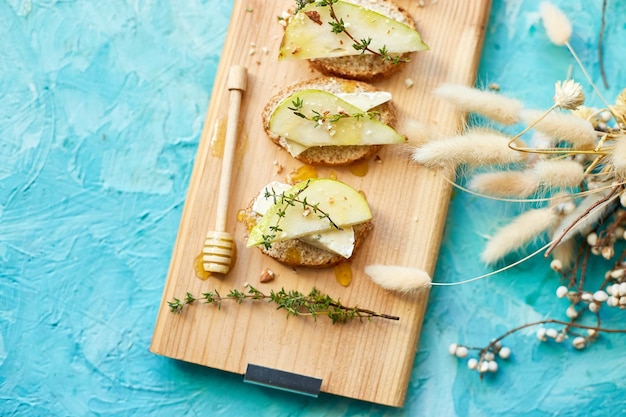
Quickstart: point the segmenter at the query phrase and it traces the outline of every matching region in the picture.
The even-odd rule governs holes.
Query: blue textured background
[[[318,400],[245,384],[241,377],[152,355],[148,349],[198,141],[232,6],[231,1],[205,0],[110,0],[106,1],[0,0],[0,211],[0,416],[87,416],[256,415],[261,416],[320,415],[456,416],[485,415],[621,415],[626,409],[625,336],[603,337],[586,352],[537,342],[532,329],[504,340],[514,350],[512,359],[484,381],[447,353],[448,344],[456,341],[479,346],[513,326],[550,315],[563,319],[566,302],[553,297],[558,281],[541,258],[495,278],[460,287],[432,290],[405,408],[400,410],[322,394]],[[548,44],[537,14],[538,1],[494,0],[477,84],[499,83],[503,92],[523,100],[530,107],[550,106],[554,81],[564,78],[573,62],[565,49]],[[520,207],[492,203],[454,193],[435,279],[458,280],[488,271],[476,261],[483,237]],[[600,0],[556,1],[571,18],[576,32],[572,41],[595,80],[600,81],[596,45],[600,20]],[[611,88],[602,90],[611,101],[626,83],[623,62],[626,51],[625,3],[610,0],[604,51]],[[620,327],[619,314],[605,318],[606,327]]]

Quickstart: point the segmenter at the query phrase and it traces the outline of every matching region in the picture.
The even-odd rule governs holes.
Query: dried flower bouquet
[[[563,320],[550,318],[520,325],[491,340],[486,346],[477,348],[455,343],[450,346],[450,354],[466,359],[472,349],[479,353],[467,360],[467,366],[482,376],[498,369],[498,359],[509,359],[511,349],[502,346],[502,340],[514,332],[538,325],[537,338],[542,341],[552,340],[558,343],[570,338],[574,349],[583,349],[603,333],[625,333],[626,329],[603,328],[601,324],[601,310],[611,308],[626,309],[626,250],[615,248],[626,236],[626,89],[610,104],[604,99],[592,81],[570,43],[573,28],[566,15],[552,4],[542,3],[540,13],[549,39],[554,44],[567,47],[596,94],[604,104],[602,109],[584,107],[585,97],[581,84],[571,79],[556,82],[552,106],[546,110],[526,109],[521,101],[491,91],[457,85],[442,85],[435,92],[437,96],[447,101],[463,112],[478,114],[498,124],[510,126],[521,124],[525,127],[514,136],[481,127],[469,127],[459,135],[428,140],[428,128],[419,125],[420,144],[412,148],[411,157],[415,163],[444,173],[447,179],[460,171],[473,173],[465,186],[453,184],[465,192],[481,197],[522,204],[528,208],[491,236],[482,252],[482,261],[493,266],[504,263],[504,267],[484,275],[457,282],[433,282],[425,272],[373,264],[365,270],[374,281],[391,290],[408,292],[429,286],[458,285],[492,276],[541,253],[551,258],[550,267],[561,275],[561,285],[555,283],[556,297],[570,300]],[[587,279],[590,258],[596,255],[607,264],[604,280],[592,290]],[[524,251],[537,246],[542,246],[516,261]]]

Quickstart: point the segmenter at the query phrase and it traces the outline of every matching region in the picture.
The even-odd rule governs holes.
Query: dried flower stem
[[[518,147],[514,146],[515,142],[528,132],[535,126],[544,119],[554,110],[558,107],[555,103],[539,117],[531,123],[527,125],[524,129],[511,138],[508,144],[509,148],[513,150],[530,153],[534,153],[539,151],[542,153],[549,153],[548,150],[539,149],[523,148]]]
[[[545,256],[548,257],[552,251],[577,224],[584,219],[595,209],[604,203],[606,203],[612,199],[620,188],[622,187],[616,186],[611,188],[611,190],[606,196],[598,200],[591,205],[574,221],[565,228],[557,238],[553,240],[553,241],[546,251]]]
[[[601,20],[601,24],[599,32],[598,45],[598,59],[600,72],[602,77],[605,88],[608,89],[609,87],[604,65],[603,46],[604,32],[605,28],[605,24],[607,0],[603,0],[602,7]]]
[[[594,326],[586,325],[574,322],[573,320],[568,322],[556,319],[546,319],[527,323],[526,323],[511,329],[494,339],[484,348],[474,347],[467,347],[468,349],[480,351],[482,353],[486,352],[494,348],[498,343],[508,336],[526,328],[544,324],[557,324],[565,326],[565,331],[569,330],[569,328],[574,328],[588,330],[593,330],[597,332],[608,333],[626,333],[626,329],[619,329],[603,328],[598,325]]]
[[[221,296],[217,290],[205,293],[197,297],[188,291],[184,299],[175,298],[167,303],[173,313],[181,313],[186,305],[192,304],[196,301],[203,300],[207,304],[213,304],[220,308],[223,301],[233,301],[239,304],[246,300],[264,300],[277,305],[277,309],[285,309],[288,316],[308,316],[327,315],[334,323],[344,323],[356,319],[371,318],[375,317],[392,320],[399,320],[399,317],[373,311],[365,308],[344,306],[339,300],[335,300],[328,295],[322,293],[314,287],[307,296],[296,290],[287,291],[283,289],[277,291],[271,290],[270,294],[265,294],[254,287],[247,285],[248,293],[233,289],[225,296]]]

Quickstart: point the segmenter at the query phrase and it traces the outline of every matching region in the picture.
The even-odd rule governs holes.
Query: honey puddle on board
[[[213,133],[210,140],[210,148],[211,156],[221,158],[224,156],[224,151],[226,139],[227,121],[227,117],[223,117],[216,120],[214,127]],[[242,127],[242,123],[240,122],[237,128],[238,133],[237,142],[237,148],[245,145],[247,141],[247,136]]]
[[[289,180],[291,184],[295,184],[309,179],[316,178],[318,174],[316,168],[310,165],[303,165],[289,174]]]
[[[210,147],[212,156],[221,158],[223,157],[225,141],[226,129],[227,122],[226,118],[222,117],[217,120],[214,126],[213,136],[211,138]]]

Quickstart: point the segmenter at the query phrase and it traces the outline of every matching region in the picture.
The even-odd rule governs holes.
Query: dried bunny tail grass
[[[500,171],[498,172],[492,172],[477,174],[473,176],[468,184],[468,188],[485,195],[500,197],[507,197],[511,196],[522,197],[527,197],[533,194],[537,190],[538,184],[534,178],[523,171]]]
[[[570,160],[540,160],[536,162],[532,169],[533,175],[538,183],[549,187],[564,188],[579,186],[584,179],[584,167],[578,162]]]
[[[451,103],[458,109],[464,112],[474,112],[485,116],[497,122],[509,125],[514,124],[519,122],[519,113],[523,109],[523,105],[520,101],[492,92],[457,84],[444,84],[435,89],[435,94]]]
[[[521,113],[522,120],[528,124],[532,124],[535,129],[556,139],[568,142],[577,150],[590,150],[595,147],[596,139],[596,133],[591,123],[572,114],[566,113],[558,113],[552,112],[548,114],[544,112],[535,110],[523,110]]]
[[[409,146],[420,146],[428,142],[442,138],[444,137],[440,132],[430,126],[412,118],[403,118],[400,122],[399,126],[397,126],[397,130],[403,132],[407,137]]]
[[[616,178],[620,181],[626,180],[626,136],[619,136],[615,142],[614,147],[610,155],[610,159],[612,164],[614,174]]]
[[[561,46],[568,44],[572,34],[572,26],[570,21],[564,13],[558,8],[552,4],[547,2],[545,2],[540,5],[540,14],[548,37],[553,44]]]
[[[430,168],[443,168],[454,169],[463,163],[471,167],[487,165],[505,165],[518,163],[524,160],[525,154],[516,151],[508,147],[510,138],[497,132],[480,129],[469,130],[465,134],[427,143],[423,146],[413,150],[412,161]]]
[[[488,242],[481,256],[482,260],[488,264],[493,264],[504,258],[507,255],[521,248],[552,227],[557,222],[559,218],[557,210],[550,208],[541,208],[529,210],[518,216],[509,224],[500,229]]]
[[[429,274],[424,270],[399,266],[375,264],[366,266],[364,270],[374,283],[385,289],[403,293],[409,293],[426,288],[430,288],[432,280]]]

